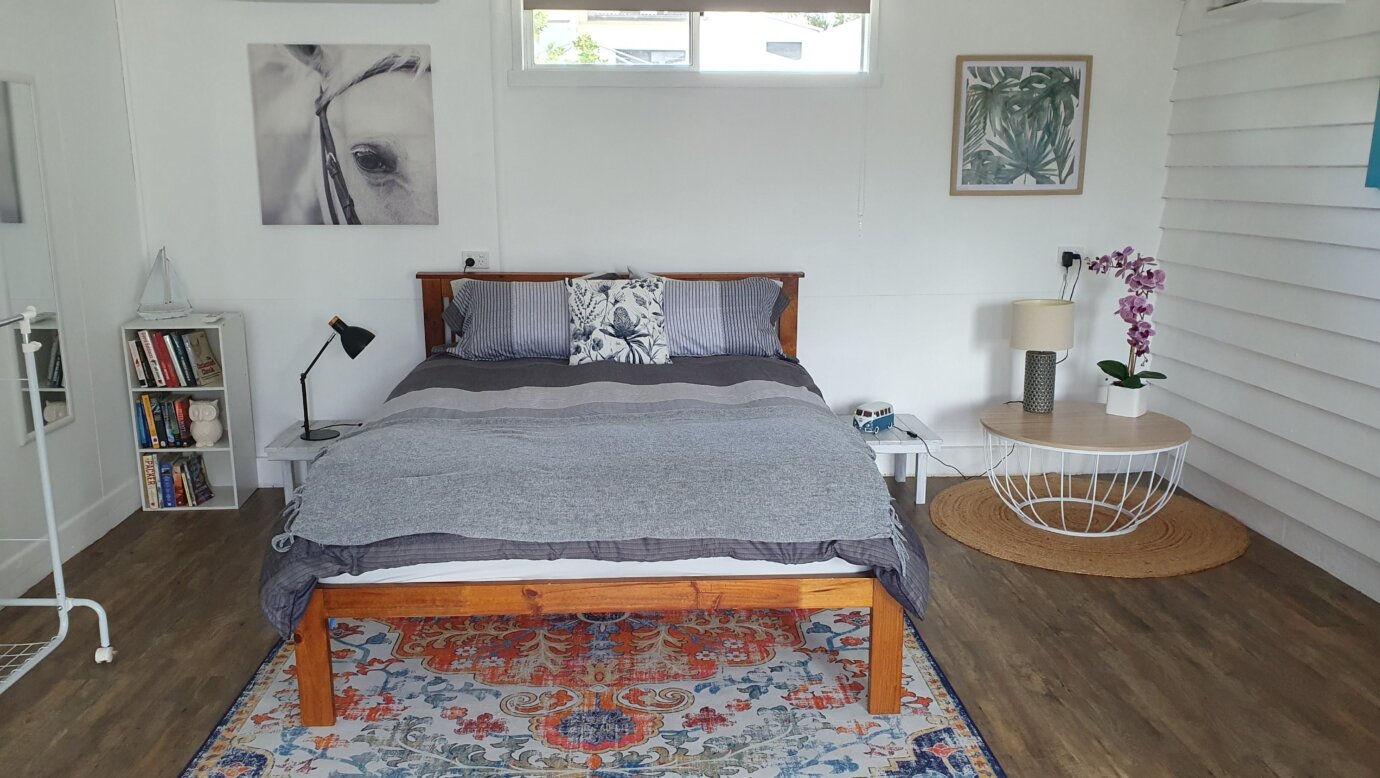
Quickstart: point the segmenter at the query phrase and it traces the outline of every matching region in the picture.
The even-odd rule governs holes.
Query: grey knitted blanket
[[[679,360],[668,366],[591,365],[574,367],[547,359],[477,364],[442,355],[419,366],[360,430],[342,438],[315,462],[265,568],[264,607],[280,630],[290,629],[306,602],[301,579],[376,568],[360,550],[385,545],[411,564],[438,560],[416,539],[460,538],[507,558],[586,556],[618,562],[713,556],[800,562],[803,547],[822,559],[835,556],[878,567],[902,601],[919,614],[928,593],[927,569],[918,542],[897,517],[869,449],[855,431],[832,415],[802,367],[782,360],[721,357]],[[441,542],[450,560],[480,558]]]

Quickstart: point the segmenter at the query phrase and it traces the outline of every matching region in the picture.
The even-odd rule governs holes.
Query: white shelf
[[[157,321],[133,320],[122,326],[119,345],[122,350],[130,396],[183,394],[217,401],[225,431],[221,440],[213,447],[143,448],[138,445],[138,426],[130,403],[130,419],[134,435],[133,459],[141,495],[144,484],[142,461],[143,455],[178,456],[202,454],[215,497],[203,505],[168,508],[144,505],[145,511],[160,512],[231,510],[239,508],[257,487],[256,447],[253,425],[249,383],[247,350],[243,314],[222,312],[216,322],[203,322],[204,313],[195,313],[189,316]],[[127,343],[138,330],[176,331],[201,330],[207,333],[211,348],[221,365],[223,379],[215,385],[174,387],[140,387],[134,374]]]
[[[130,387],[131,393],[186,393],[209,392],[223,392],[226,387],[222,384],[215,385],[188,387]]]

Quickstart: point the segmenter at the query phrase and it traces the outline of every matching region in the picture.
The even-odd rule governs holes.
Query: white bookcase
[[[203,313],[194,313],[185,317],[153,321],[137,319],[122,325],[120,344],[127,377],[129,411],[135,445],[133,460],[144,509],[150,511],[197,511],[239,508],[257,487],[256,447],[251,403],[244,319],[241,313],[222,313],[216,322],[205,322]],[[127,344],[140,330],[185,332],[195,330],[204,331],[222,369],[221,382],[217,385],[171,388],[140,387]],[[134,416],[134,402],[142,394],[188,394],[194,399],[214,399],[218,401],[221,420],[225,428],[221,440],[211,447],[145,449],[139,447],[138,423]],[[196,506],[171,509],[149,504],[146,494],[142,458],[144,454],[166,455],[201,454],[214,492],[213,500]]]

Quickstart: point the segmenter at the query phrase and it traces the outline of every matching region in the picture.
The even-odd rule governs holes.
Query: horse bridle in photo
[[[403,57],[392,55],[383,59],[343,86],[328,97],[324,85],[316,105],[320,136],[323,179],[327,204],[332,224],[340,225],[340,214],[350,226],[360,224],[353,200],[349,193],[338,158],[328,118],[328,108],[333,100],[354,86],[377,75],[392,72],[417,72],[421,67],[421,59],[415,56]],[[341,213],[337,214],[336,203],[338,199]],[[428,66],[424,72],[431,71]]]

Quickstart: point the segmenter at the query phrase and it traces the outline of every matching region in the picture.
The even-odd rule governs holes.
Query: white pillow
[[[605,361],[639,364],[667,364],[671,362],[663,309],[664,280],[656,278],[621,280],[596,280],[574,279],[567,281],[571,334],[570,365],[576,365]]]

